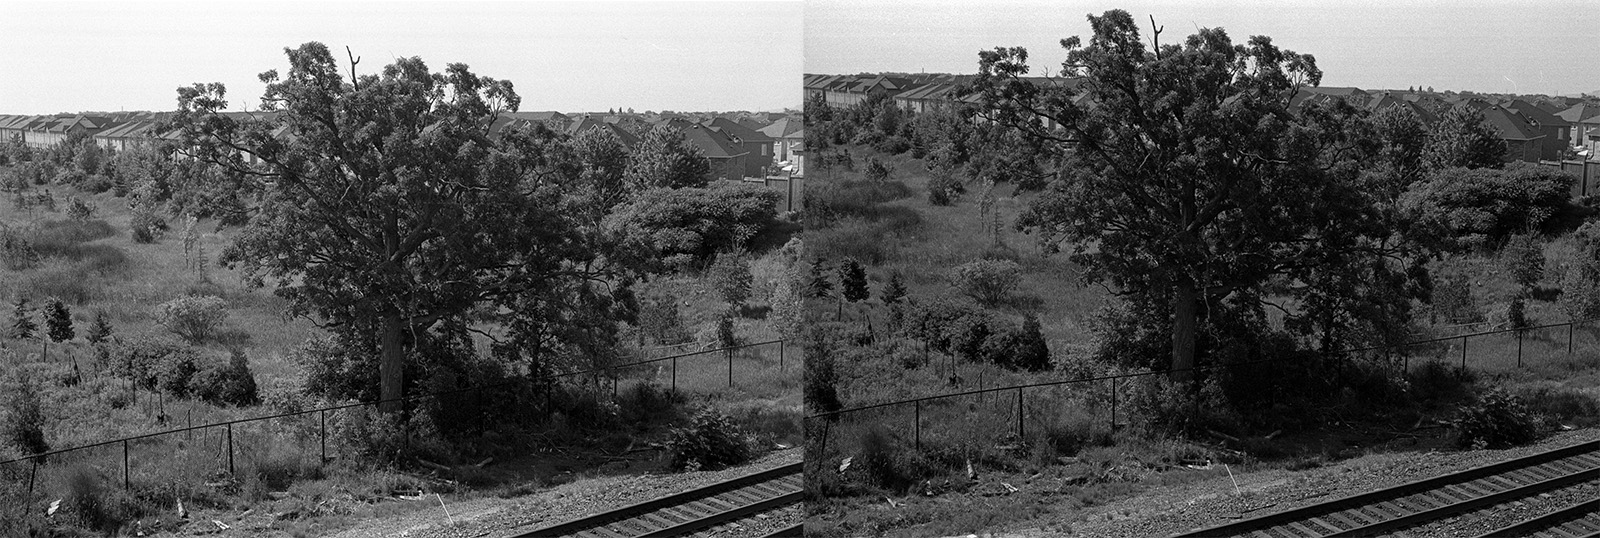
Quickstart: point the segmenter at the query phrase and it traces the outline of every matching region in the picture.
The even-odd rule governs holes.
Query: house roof
[[[610,131],[620,140],[623,146],[630,149],[636,147],[639,141],[639,137],[624,129],[617,124],[601,121],[589,116],[582,116],[568,127],[567,134],[574,136],[591,129],[601,129]]]
[[[766,127],[759,130],[771,138],[795,138],[799,136],[803,128],[803,121],[794,121],[786,118],[781,119]]]
[[[682,120],[671,120],[663,123],[682,131],[686,140],[700,148],[707,158],[722,159],[735,157],[749,153],[736,141],[724,132],[695,123]]]
[[[1514,99],[1501,104],[1506,108],[1521,115],[1538,126],[1550,126],[1559,127],[1570,126],[1571,123],[1545,110],[1537,105],[1521,99]]]
[[[718,129],[731,136],[743,142],[769,144],[775,141],[772,137],[728,119],[719,117],[703,123],[707,127]]]
[[[1499,133],[1501,138],[1507,140],[1532,140],[1541,138],[1545,136],[1522,116],[1512,111],[1497,105],[1491,105],[1482,110],[1485,120]]]
[[[1600,123],[1600,120],[1594,119],[1600,115],[1600,107],[1593,104],[1585,103],[1579,103],[1568,108],[1554,115],[1572,123]]]

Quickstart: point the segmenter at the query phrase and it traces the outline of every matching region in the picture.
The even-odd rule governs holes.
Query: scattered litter
[[[1018,493],[1019,489],[1005,482],[1001,482],[1000,485],[1006,488],[1011,493]]]
[[[230,526],[218,520],[212,520],[211,522],[220,530],[225,531],[230,529]]]
[[[850,466],[853,460],[853,457],[847,457],[843,459],[838,468],[838,472],[842,473],[846,471]]]
[[[57,511],[58,511],[62,502],[62,499],[57,499],[51,503],[45,512],[46,517],[51,516]]]
[[[899,504],[901,503],[896,503],[891,497],[886,496],[885,499],[891,508],[897,508],[903,505]]]
[[[974,468],[970,459],[966,459],[966,469],[968,478],[974,480],[977,478],[977,474]]]

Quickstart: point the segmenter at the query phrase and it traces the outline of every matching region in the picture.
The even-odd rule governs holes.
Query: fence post
[[[780,354],[779,358],[780,366],[780,373],[784,373],[784,361],[785,345],[784,340],[780,339],[779,338],[778,342]]]
[[[129,442],[125,439],[122,443],[123,447],[124,479],[124,484],[125,490],[131,489],[131,483],[129,457]]]
[[[920,407],[921,400],[916,400],[914,403],[915,412],[914,417],[914,447],[918,450],[920,450],[920,427],[921,423],[920,418]]]
[[[320,431],[320,446],[321,456],[320,463],[325,464],[327,460],[326,441],[326,426],[327,410],[323,409],[320,413],[321,422]]]
[[[728,369],[728,386],[729,388],[733,387],[733,360],[734,352],[733,348],[730,348],[725,351],[727,359]]]
[[[1462,370],[1465,370],[1467,366],[1467,348],[1468,338],[1465,334],[1462,337],[1462,345],[1461,366]]]
[[[1024,435],[1023,414],[1024,410],[1023,405],[1023,389],[1018,386],[1017,393],[1017,429],[1019,444],[1022,442]]]
[[[227,425],[228,464],[230,476],[234,476],[236,472],[235,469],[233,440],[233,425],[230,421]]]
[[[1523,330],[1520,329],[1516,331],[1517,343],[1517,364],[1518,368],[1522,368],[1523,364]]]
[[[617,401],[618,395],[618,382],[619,376],[612,374],[613,388],[613,402]]]
[[[1571,321],[1567,324],[1568,330],[1568,347],[1567,354],[1571,355],[1573,351],[1573,334],[1575,321]]]
[[[39,464],[38,458],[34,458],[30,460],[31,464],[31,468],[29,480],[28,491],[29,495],[32,495],[34,491],[36,477]]]
[[[677,393],[676,379],[677,365],[677,356],[675,355],[672,359],[672,363],[671,382],[672,390],[675,396]]]

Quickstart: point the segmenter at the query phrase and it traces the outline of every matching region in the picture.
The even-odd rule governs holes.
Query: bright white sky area
[[[976,73],[977,52],[1000,46],[1025,46],[1035,75],[1044,67],[1057,72],[1066,55],[1059,45],[1061,37],[1092,35],[1085,16],[1121,8],[1131,13],[1148,41],[1151,15],[1164,28],[1161,43],[1179,43],[1199,27],[1222,27],[1237,44],[1254,35],[1268,35],[1278,47],[1314,55],[1324,74],[1323,85],[1383,89],[1433,86],[1437,90],[1555,94],[1600,93],[1600,9],[1590,0],[1496,1],[1472,0],[1453,1],[1355,0],[1286,1],[1018,0],[954,0],[907,2],[879,0],[806,0],[805,67],[807,73],[844,74],[881,71]]]
[[[466,63],[475,74],[513,81],[524,111],[594,112],[615,109],[694,111],[775,110],[802,105],[802,1],[682,1],[302,2],[57,2],[0,0],[0,114],[51,114],[61,112],[175,109],[177,87],[199,82],[224,82],[232,111],[257,106],[264,87],[256,75],[270,69],[289,70],[284,48],[320,40],[343,59],[346,45],[360,58],[357,74],[376,74],[395,58],[418,56],[436,73],[451,63]]]

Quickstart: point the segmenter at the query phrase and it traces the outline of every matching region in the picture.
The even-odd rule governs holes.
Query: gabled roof
[[[787,118],[785,118],[759,130],[764,134],[773,138],[796,138],[803,129],[803,121],[793,121]]]
[[[1550,126],[1559,127],[1570,126],[1571,123],[1545,110],[1537,105],[1521,99],[1514,99],[1501,104],[1506,108],[1521,115],[1538,126]]]
[[[745,142],[769,144],[773,142],[773,138],[765,134],[722,117],[718,117],[702,124],[707,127],[720,130],[736,139]]]
[[[725,133],[699,124],[681,120],[671,120],[664,123],[683,132],[685,140],[701,148],[706,158],[731,158],[750,153],[737,142]]]
[[[618,124],[602,121],[589,116],[582,116],[567,128],[567,134],[574,136],[586,131],[594,129],[600,129],[612,132],[621,142],[624,147],[631,149],[637,146],[639,137],[622,128]]]
[[[1486,120],[1499,134],[1503,140],[1532,140],[1546,137],[1522,116],[1495,104],[1481,110]]]
[[[1600,120],[1595,120],[1596,116],[1600,116],[1600,106],[1586,103],[1579,103],[1568,108],[1554,115],[1572,123],[1600,123]]]

